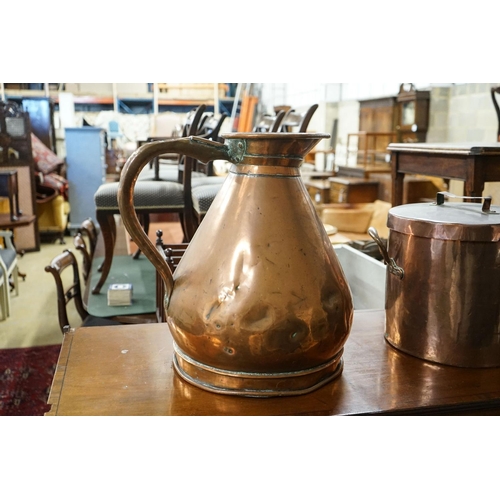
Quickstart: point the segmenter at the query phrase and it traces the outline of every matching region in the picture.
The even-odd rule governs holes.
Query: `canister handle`
[[[404,269],[397,265],[393,258],[389,257],[386,245],[384,243],[379,236],[377,230],[373,227],[368,227],[368,234],[373,238],[377,245],[383,257],[385,263],[390,273],[396,275],[401,281],[404,277]]]
[[[445,201],[445,198],[455,198],[467,200],[483,200],[482,212],[486,214],[496,214],[497,212],[490,209],[492,200],[492,196],[479,197],[463,196],[455,195],[451,193],[447,192],[438,192],[436,196],[436,205],[443,205]]]

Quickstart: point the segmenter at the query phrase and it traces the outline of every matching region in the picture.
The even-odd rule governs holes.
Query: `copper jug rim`
[[[321,133],[317,133],[273,132],[235,132],[233,133],[224,133],[220,135],[224,139],[261,139],[268,140],[277,139],[281,140],[300,139],[317,139],[330,138],[330,134]]]

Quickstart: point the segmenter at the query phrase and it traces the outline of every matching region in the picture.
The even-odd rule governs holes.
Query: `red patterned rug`
[[[61,345],[51,345],[38,347],[6,349],[0,350],[0,415],[21,416],[41,416],[51,408],[46,404],[61,347]]]

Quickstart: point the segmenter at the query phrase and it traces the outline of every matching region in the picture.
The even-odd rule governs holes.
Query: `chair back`
[[[296,132],[301,133],[306,132],[312,117],[318,108],[318,104],[315,104],[310,107],[303,113],[299,113],[292,109],[288,111],[282,122],[281,129],[282,132],[293,132],[295,128],[297,128]]]
[[[226,113],[223,113],[219,116],[211,115],[204,120],[203,124],[200,124],[200,127],[196,135],[200,136],[200,137],[219,142],[221,142],[220,133],[223,124],[225,120],[228,116]]]
[[[286,112],[283,110],[278,110],[275,116],[266,114],[262,115],[260,119],[253,129],[253,132],[278,132],[285,116],[286,116]]]
[[[91,261],[93,257],[97,243],[98,236],[98,232],[92,218],[89,217],[83,221],[78,230],[78,234],[79,233],[86,237],[89,243],[89,247],[88,251]]]
[[[83,322],[88,315],[83,305],[78,264],[74,254],[69,250],[64,250],[63,253],[54,258],[49,265],[45,267],[45,271],[51,274],[54,278],[56,286],[57,296],[57,306],[59,325],[62,333],[65,334],[71,327],[68,317],[67,305],[73,300],[77,311]],[[67,279],[63,279],[62,274],[67,270],[72,270],[72,282]]]
[[[89,253],[86,242],[82,235],[79,231],[74,237],[74,243],[75,249],[79,251],[82,255],[82,275],[84,280],[86,281],[90,275],[91,269],[92,259]]]
[[[497,135],[497,141],[500,142],[500,107],[499,103],[500,95],[500,87],[495,87],[491,88],[491,95],[493,102],[494,107],[497,115],[498,124]]]

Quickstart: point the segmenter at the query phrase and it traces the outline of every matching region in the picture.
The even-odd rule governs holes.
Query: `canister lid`
[[[482,203],[474,203],[448,202],[440,204],[428,203],[407,204],[394,207],[389,210],[387,226],[392,230],[402,233],[421,237],[445,240],[476,241],[492,241],[496,242],[500,241],[500,206],[492,206],[486,211]]]

